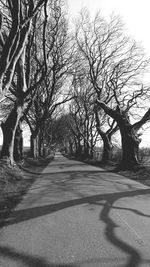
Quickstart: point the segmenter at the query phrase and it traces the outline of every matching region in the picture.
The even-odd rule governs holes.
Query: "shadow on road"
[[[48,263],[44,260],[46,259],[36,257],[15,251],[13,248],[4,247],[0,247],[0,254],[4,257],[8,257],[13,260],[21,262],[26,266],[29,267],[77,267],[76,265],[72,264],[54,264]]]
[[[28,267],[79,267],[86,264],[87,266],[91,266],[97,264],[97,266],[104,264],[109,264],[110,267],[110,263],[114,265],[111,266],[118,266],[118,258],[116,256],[116,259],[112,258],[96,258],[89,260],[81,262],[71,263],[66,264],[66,263],[59,264],[49,263],[43,258],[41,257],[36,257],[23,253],[18,252],[12,248],[10,247],[1,247],[0,245],[0,253],[3,257],[7,257],[11,259],[12,260],[17,261],[18,264],[22,263],[23,264]],[[147,261],[143,261],[144,264],[149,264],[150,262],[148,259]],[[139,265],[127,265],[128,267],[137,266]],[[125,259],[120,259],[121,262],[125,261],[123,260]],[[123,266],[124,265],[119,265],[119,266]],[[137,262],[134,263],[137,264]]]
[[[98,205],[102,207],[102,210],[99,216],[99,220],[105,224],[105,231],[104,233],[107,240],[114,246],[118,248],[125,253],[128,257],[128,262],[124,265],[117,265],[115,266],[134,267],[138,267],[143,261],[140,252],[134,247],[117,236],[115,229],[120,226],[115,223],[111,217],[110,213],[112,209],[128,210],[133,212],[139,216],[150,218],[150,214],[145,214],[138,210],[130,208],[115,206],[115,202],[119,200],[119,199],[138,196],[150,195],[150,188],[140,189],[136,189],[129,184],[128,187],[130,191],[117,192],[100,194],[88,196],[81,195],[80,191],[76,194],[76,198],[71,200],[64,201],[57,203],[34,207],[26,209],[18,210],[14,211],[7,224],[10,225],[36,218],[46,215],[71,207],[84,204],[94,205]],[[29,267],[69,267],[79,267],[81,264],[76,264],[61,265],[49,264],[42,258],[36,258],[32,256],[17,252],[11,248],[7,247],[0,247],[0,252],[3,256],[11,258],[15,260],[20,260]],[[66,163],[60,167],[61,173],[69,173],[67,180],[65,176],[63,183],[63,179],[58,180],[57,174],[55,174],[55,177],[51,179],[50,184],[50,192],[45,190],[49,190],[46,185],[43,190],[43,192],[41,188],[41,194],[47,193],[46,192],[50,194],[54,188],[51,188],[52,184],[59,188],[58,192],[75,191],[73,182],[79,173],[83,178],[83,171],[75,171],[65,172],[65,168],[67,168],[71,165]],[[99,170],[93,171],[84,172],[84,175],[86,179],[84,186],[86,189],[86,183],[93,183],[94,180],[94,174],[96,178],[103,170]],[[119,178],[114,181],[119,187]],[[99,258],[98,264],[104,261]],[[49,180],[49,173],[46,173]],[[95,180],[95,186],[97,185],[96,182],[97,177]],[[82,186],[79,181],[79,187]],[[76,167],[79,165],[77,163]],[[83,183],[82,178],[81,183]],[[93,176],[92,178],[91,172]],[[107,259],[108,261],[111,259]],[[146,263],[148,264],[148,260]]]
[[[107,240],[127,254],[129,255],[129,262],[124,266],[133,267],[137,267],[140,263],[142,261],[140,253],[133,247],[117,237],[115,233],[115,228],[118,226],[114,223],[109,214],[110,214],[111,209],[124,209],[123,207],[113,206],[116,201],[122,198],[138,196],[149,195],[150,193],[150,189],[141,189],[123,192],[118,192],[105,194],[101,194],[72,200],[62,202],[55,204],[48,205],[22,210],[14,211],[11,219],[8,224],[14,224],[49,214],[66,208],[87,203],[88,204],[94,204],[104,206],[100,215],[100,220],[104,222],[106,226],[105,229],[105,235]],[[129,208],[125,208],[125,210],[129,210],[135,213],[140,216],[144,216],[150,218],[150,215],[144,214],[138,210]],[[40,266],[46,267],[52,265],[46,265],[43,261],[42,266],[41,263],[33,265],[27,265],[30,266],[36,266],[36,267]],[[10,252],[7,248],[3,248],[3,252]],[[2,253],[2,247],[0,251]],[[30,264],[30,259],[28,259],[28,260]],[[104,202],[105,199],[105,204]],[[68,265],[63,265],[66,266]]]
[[[114,203],[119,199],[127,197],[131,197],[150,194],[150,189],[139,189],[139,190],[120,192],[110,193],[106,194],[102,194],[91,196],[86,197],[78,199],[75,199],[58,203],[37,207],[21,210],[17,210],[12,213],[12,216],[9,221],[8,224],[15,224],[24,221],[39,217],[70,207],[87,203],[91,204],[95,204],[99,201],[105,200],[107,205],[107,203],[109,203],[109,207],[111,208],[118,209],[124,209],[124,208],[120,207],[113,207],[113,203]],[[137,210],[125,208],[124,210],[129,210],[134,212],[139,215],[149,217],[150,219],[150,215],[143,214],[143,213]],[[106,209],[105,205],[103,209]],[[107,214],[106,218],[108,217],[108,214]],[[106,219],[105,221],[105,223],[107,223]],[[109,209],[108,213],[109,213],[110,209]],[[100,204],[103,205],[103,204],[104,203]]]

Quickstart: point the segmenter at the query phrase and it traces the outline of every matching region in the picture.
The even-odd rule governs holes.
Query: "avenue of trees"
[[[66,12],[66,7],[62,0],[6,0],[0,2],[0,95],[1,127],[3,134],[3,143],[1,151],[1,158],[6,158],[10,164],[22,159],[23,149],[22,124],[28,125],[31,133],[30,156],[35,157],[44,156],[45,149],[50,150],[58,146],[71,155],[93,158],[94,148],[99,144],[103,147],[102,161],[107,162],[111,157],[113,146],[113,138],[116,133],[121,135],[122,160],[120,164],[121,168],[131,167],[139,163],[138,159],[139,145],[141,141],[140,130],[150,119],[150,110],[149,106],[150,88],[144,81],[145,74],[150,71],[150,62],[146,57],[142,48],[133,40],[127,36],[120,18],[113,15],[108,22],[98,13],[92,19],[87,10],[82,10],[72,28],[69,23]]]

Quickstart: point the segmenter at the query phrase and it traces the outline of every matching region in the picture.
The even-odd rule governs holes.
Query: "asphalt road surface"
[[[36,174],[39,168],[28,169],[33,175],[37,175],[37,179],[21,202],[17,207],[9,219],[9,224],[0,230],[0,267],[91,267],[121,267],[150,266],[150,188],[141,184],[99,168],[75,161],[66,159],[57,153],[54,161],[42,170],[41,174]]]

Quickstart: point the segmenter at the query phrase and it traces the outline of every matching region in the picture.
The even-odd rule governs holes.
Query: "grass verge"
[[[29,174],[17,165],[13,166],[9,166],[5,160],[0,160],[0,227],[4,226],[8,217],[10,213],[15,207],[22,199],[22,198],[27,192],[29,188],[38,176]],[[25,168],[34,168],[35,166],[39,169],[39,173],[51,160],[52,162],[52,158],[49,158],[45,160],[43,159],[38,159],[34,160],[32,159],[28,159],[23,164]]]
[[[130,170],[123,170],[117,171],[117,173],[128,178],[139,182],[145,185],[150,186],[150,165],[144,163]],[[106,170],[106,171],[115,172],[116,174],[116,169],[118,165],[119,164],[113,161],[110,161],[106,164],[102,163],[98,161],[90,160],[84,160],[85,163],[90,164],[95,166],[100,167]]]

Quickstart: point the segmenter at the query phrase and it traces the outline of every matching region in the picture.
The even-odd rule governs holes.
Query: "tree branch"
[[[150,107],[148,110],[144,115],[141,120],[132,125],[132,128],[137,132],[144,124],[150,120]]]
[[[103,109],[106,113],[107,114],[112,118],[116,120],[117,122],[119,118],[120,120],[120,115],[118,111],[117,113],[117,111],[110,108],[103,102],[97,99],[96,102],[97,106]]]

